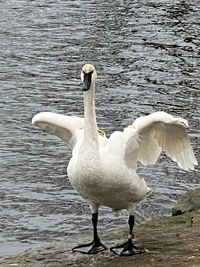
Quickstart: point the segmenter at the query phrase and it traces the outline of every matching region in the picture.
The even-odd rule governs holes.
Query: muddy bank
[[[67,239],[65,243],[52,243],[51,246],[41,248],[36,250],[32,250],[23,254],[13,257],[2,259],[0,262],[1,267],[15,266],[40,267],[40,266],[51,267],[60,266],[58,267],[73,266],[82,266],[109,267],[113,266],[118,267],[135,266],[133,267],[148,266],[200,266],[200,211],[197,205],[200,201],[200,189],[190,191],[181,197],[176,206],[179,208],[183,200],[186,201],[186,198],[190,202],[190,211],[184,211],[179,215],[170,217],[166,217],[146,222],[136,226],[135,231],[138,242],[144,245],[146,253],[130,257],[121,257],[113,255],[109,250],[103,254],[89,256],[85,255],[75,254],[71,253],[71,247],[77,243],[75,239],[69,243]],[[112,243],[122,241],[127,233],[127,229],[125,227],[111,232],[101,232],[102,241],[109,247]],[[81,234],[80,238],[86,240],[90,240],[90,234],[85,231],[85,234]],[[193,201],[195,206],[196,207],[191,207]]]

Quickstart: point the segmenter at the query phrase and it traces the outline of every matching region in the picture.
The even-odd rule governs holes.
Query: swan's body
[[[72,149],[72,156],[67,169],[69,179],[72,185],[85,200],[89,203],[93,215],[98,213],[98,209],[101,205],[109,207],[114,210],[128,209],[130,217],[129,216],[130,234],[129,239],[132,239],[132,229],[133,223],[130,222],[138,202],[142,200],[151,191],[144,180],[136,173],[137,161],[139,161],[145,165],[154,164],[162,151],[178,163],[179,167],[186,170],[194,169],[194,167],[197,163],[187,133],[188,122],[181,118],[176,118],[164,112],[156,112],[150,115],[136,119],[132,126],[125,128],[123,132],[114,132],[109,139],[98,134],[96,121],[94,97],[96,75],[96,71],[92,65],[87,64],[83,67],[82,74],[82,80],[84,84],[84,119],[76,117],[67,116],[46,112],[40,113],[34,116],[32,123],[38,126],[44,130],[49,131],[64,140]],[[94,240],[99,240],[97,234],[94,223]],[[106,248],[100,243],[101,249]],[[88,253],[99,252],[96,250]],[[94,221],[97,223],[97,217]],[[81,252],[82,245],[79,249]]]

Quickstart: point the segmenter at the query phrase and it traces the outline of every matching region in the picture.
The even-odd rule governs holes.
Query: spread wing
[[[124,159],[126,163],[129,167],[136,167],[136,160],[140,161],[144,165],[155,164],[161,152],[164,151],[173,161],[177,162],[179,167],[185,170],[194,170],[194,165],[198,164],[196,159],[191,145],[189,140],[187,131],[188,125],[187,121],[181,118],[176,118],[164,112],[156,112],[147,116],[141,117],[135,120],[132,126],[125,129],[123,133],[125,137],[126,141],[126,145],[125,150]]]
[[[73,147],[76,141],[76,131],[84,127],[84,119],[82,118],[77,117],[73,116],[67,116],[50,112],[42,112],[35,115],[32,120],[32,124],[37,126],[43,130],[47,132],[57,136],[60,138],[72,147]]]

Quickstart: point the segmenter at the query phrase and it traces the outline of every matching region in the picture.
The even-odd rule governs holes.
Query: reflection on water
[[[152,1],[81,1],[14,0],[10,1],[1,1],[0,33],[1,37],[0,45],[1,57],[0,61],[1,93],[0,161],[1,159],[0,202],[0,256],[16,254],[29,248],[56,240],[64,240],[82,230],[90,228],[89,208],[72,189],[66,177],[66,167],[71,154],[63,143],[56,138],[45,134],[31,125],[31,117],[39,111],[52,111],[64,114],[83,115],[83,106],[80,88],[80,68],[86,62],[91,62],[96,66],[98,73],[97,96],[96,104],[99,127],[110,133],[114,130],[119,130],[131,123],[137,116],[159,110],[163,110],[188,119],[191,127],[191,138],[198,159],[199,151],[199,129],[200,107],[199,84],[199,31],[198,19],[200,6],[197,0],[187,4],[183,1]],[[137,213],[138,220],[146,219],[170,213],[170,209],[180,193],[197,185],[200,181],[199,170],[187,173],[178,169],[172,161],[163,156],[154,167],[139,167],[140,174],[145,177],[148,183],[154,189],[154,195],[141,203]],[[106,231],[127,222],[123,212],[119,217],[114,217],[108,209],[102,207],[99,226]]]

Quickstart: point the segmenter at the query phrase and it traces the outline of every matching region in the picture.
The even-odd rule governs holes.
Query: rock
[[[200,188],[198,188],[194,190],[191,190],[187,192],[182,195],[181,196],[178,200],[176,205],[172,210],[172,216],[183,214],[187,212],[197,211],[200,210]]]

